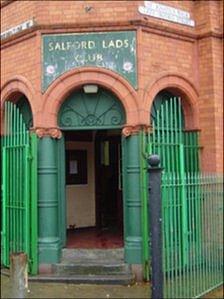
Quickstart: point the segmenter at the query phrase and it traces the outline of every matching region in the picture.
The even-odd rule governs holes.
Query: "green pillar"
[[[38,242],[39,248],[39,263],[46,264],[54,263],[59,261],[60,255],[60,245],[58,223],[58,199],[57,176],[57,172],[56,149],[57,141],[49,136],[41,138],[39,141],[38,156],[38,173],[39,189],[38,210],[39,220],[38,218],[39,226]]]
[[[58,188],[58,201],[59,207],[58,211],[59,225],[59,232],[60,242],[61,248],[66,246],[66,204],[65,183],[65,146],[64,137],[62,136],[63,137],[58,140],[57,141],[57,158],[58,178],[58,184],[57,182]]]
[[[141,209],[140,182],[140,171],[139,146],[140,138],[139,134],[135,134],[128,137],[123,137],[123,162],[124,184],[124,219],[125,223],[124,227],[125,251],[125,262],[132,264],[142,264],[142,248],[141,225]]]

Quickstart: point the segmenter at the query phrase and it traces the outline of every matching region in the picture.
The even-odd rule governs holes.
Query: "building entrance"
[[[64,133],[65,140],[66,200],[67,205],[66,214],[67,235],[66,244],[66,248],[99,248],[103,249],[123,247],[123,210],[121,180],[121,134],[120,130],[86,130],[84,131],[70,131]]]
[[[123,217],[121,170],[121,131],[126,121],[125,110],[121,103],[114,94],[98,86],[93,90],[91,85],[91,90],[86,90],[82,88],[71,93],[63,103],[59,110],[58,119],[58,124],[63,133],[64,138],[59,141],[60,147],[64,151],[59,150],[59,155],[58,160],[63,161],[65,156],[65,162],[58,162],[61,174],[65,167],[65,177],[62,174],[59,186],[63,180],[65,183],[65,199],[63,199],[64,195],[60,192],[64,187],[59,190],[61,208],[59,212],[61,227],[67,228],[60,230],[62,247],[73,248],[118,248],[123,247]]]

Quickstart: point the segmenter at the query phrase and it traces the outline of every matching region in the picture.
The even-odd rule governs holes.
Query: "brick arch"
[[[21,94],[25,95],[30,105],[33,116],[37,110],[37,108],[35,104],[35,91],[32,85],[29,81],[29,80],[22,76],[19,75],[14,77],[8,81],[2,86],[1,91],[1,111],[2,109],[5,101],[10,100],[14,102],[15,101],[16,101]]]
[[[49,87],[44,95],[43,105],[41,110],[44,115],[43,118],[43,123],[48,127],[57,127],[57,116],[60,109],[61,105],[72,90],[73,91],[81,87],[86,84],[96,84],[103,87],[107,89],[116,95],[123,105],[126,113],[126,119],[128,125],[135,125],[139,123],[138,107],[137,100],[137,94],[133,87],[129,84],[126,80],[116,73],[112,71],[100,68],[94,67],[84,67],[73,70],[67,72],[55,80],[51,86]]]
[[[12,78],[4,84],[1,88],[1,117],[2,123],[4,120],[3,113],[3,109],[5,101],[10,100],[14,103],[21,95],[25,95],[30,105],[33,117],[33,121],[35,124],[35,115],[37,110],[35,98],[35,91],[32,86],[28,79],[20,75],[19,75]],[[3,122],[1,127],[3,128]]]
[[[143,98],[143,107],[144,105],[143,111],[150,111],[152,103],[156,95],[161,91],[165,89],[181,97],[183,101],[182,102],[185,120],[185,129],[192,130],[199,129],[199,122],[198,99],[198,93],[195,87],[192,82],[191,82],[181,74],[166,74],[156,78],[145,90]],[[147,117],[149,118],[148,114],[147,112]],[[144,116],[146,117],[146,112]]]

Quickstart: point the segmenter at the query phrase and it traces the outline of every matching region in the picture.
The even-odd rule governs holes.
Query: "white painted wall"
[[[70,225],[75,225],[75,227],[82,227],[95,226],[95,176],[94,153],[94,142],[67,142],[66,145],[66,149],[74,149],[87,150],[87,165],[88,185],[66,185],[67,210],[67,228]]]

